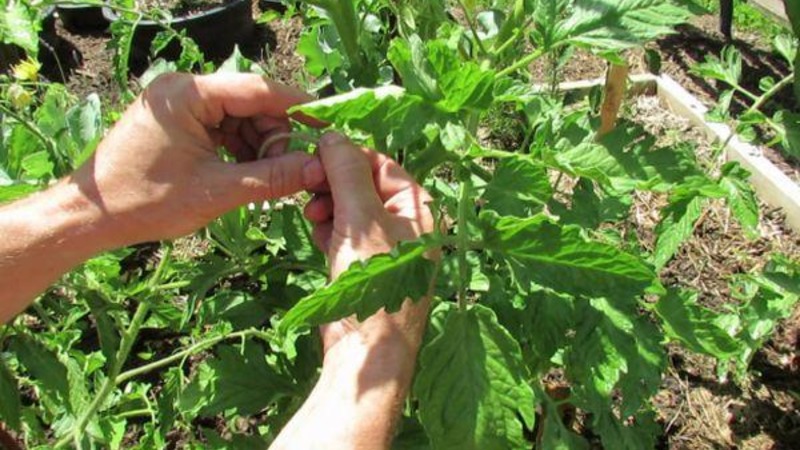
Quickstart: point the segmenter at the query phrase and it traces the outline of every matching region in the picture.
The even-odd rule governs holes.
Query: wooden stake
[[[613,64],[608,72],[604,92],[604,99],[601,111],[601,125],[598,134],[598,139],[614,130],[617,120],[627,88],[627,81],[629,73],[629,69],[628,65],[619,65]]]

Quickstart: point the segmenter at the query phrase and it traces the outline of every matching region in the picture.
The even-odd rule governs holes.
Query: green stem
[[[509,75],[521,69],[526,67],[530,64],[535,60],[542,56],[545,53],[540,49],[536,49],[535,51],[529,54],[523,58],[514,63],[510,66],[498,72],[497,76],[498,78]]]
[[[484,46],[478,34],[472,17],[470,12],[461,0],[458,0],[458,3],[464,13],[465,19],[472,34],[481,53],[482,54],[487,56],[488,52]]]
[[[89,422],[99,410],[108,397],[113,391],[116,386],[116,380],[119,373],[126,360],[142,326],[149,310],[149,302],[140,303],[128,328],[123,335],[119,350],[116,355],[115,360],[107,377],[102,384],[101,388],[83,414],[78,419],[71,433],[65,436],[55,444],[55,448],[62,448],[74,438],[80,441],[80,438]]]
[[[459,307],[462,311],[466,309],[467,305],[467,288],[469,281],[467,278],[469,273],[467,259],[467,255],[470,245],[468,229],[468,219],[473,203],[471,196],[472,185],[471,174],[467,171],[462,170],[461,176],[462,180],[458,209],[457,236],[457,250],[459,273],[459,280],[458,303]]]
[[[138,376],[164,367],[212,347],[221,342],[228,340],[245,339],[252,336],[259,336],[267,340],[266,335],[262,330],[251,329],[225,335],[217,336],[200,341],[172,355],[145,365],[130,370],[122,373],[116,377],[115,384],[118,385]]]
[[[770,99],[776,95],[786,87],[790,86],[794,81],[795,77],[794,72],[777,83],[770,89],[766,92],[749,108],[745,114],[749,114],[757,111],[761,109]]]
[[[47,136],[35,125],[1,103],[0,104],[0,112],[12,118],[27,129],[38,139],[43,143],[49,153],[54,155],[57,158],[62,170],[66,171],[68,169],[65,162],[60,154],[57,150],[57,145],[55,141]]]
[[[126,361],[150,310],[149,300],[140,302],[128,327],[122,336],[120,345],[108,374],[101,387],[88,407],[76,422],[72,432],[68,434],[56,443],[55,448],[60,448],[68,444],[71,439],[80,442],[86,427],[105,402],[116,386],[118,377]],[[148,281],[148,285],[152,293],[152,288],[159,284],[171,260],[172,247],[167,246],[165,249],[156,271]]]
[[[137,410],[134,410],[122,412],[115,415],[116,418],[127,418],[144,417],[151,416],[153,412],[149,409],[141,409]]]
[[[755,102],[759,101],[759,97],[754,94],[745,88],[738,84],[734,84],[736,85],[732,85],[733,88],[747,97],[751,100]]]
[[[502,44],[492,51],[493,55],[497,57],[502,54],[512,46],[519,41],[521,36],[534,20],[530,18],[520,27],[515,29],[513,35],[510,37]]]

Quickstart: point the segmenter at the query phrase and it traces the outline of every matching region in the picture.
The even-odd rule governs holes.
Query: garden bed
[[[670,367],[656,400],[659,416],[665,428],[664,444],[666,448],[677,449],[737,448],[744,449],[790,449],[800,440],[800,401],[796,394],[800,389],[800,308],[754,359],[755,376],[742,387],[717,382],[713,359],[686,352],[676,346],[671,348]],[[761,214],[760,237],[753,241],[748,240],[722,203],[715,202],[695,230],[694,235],[681,249],[662,275],[664,284],[695,288],[700,292],[699,303],[718,312],[737,301],[731,294],[728,283],[732,275],[759,270],[770,253],[779,252],[789,255],[800,255],[800,235],[788,227],[782,214],[762,202],[760,209]],[[624,115],[641,124],[651,133],[660,137],[663,144],[689,141],[696,146],[698,159],[709,164],[715,145],[707,139],[705,131],[694,126],[690,121],[670,112],[656,96],[642,96],[630,101]],[[659,206],[666,200],[655,196],[640,196],[635,206],[637,211],[631,225],[644,240],[652,242]]]

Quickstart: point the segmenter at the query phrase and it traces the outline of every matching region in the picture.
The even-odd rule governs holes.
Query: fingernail
[[[331,146],[335,146],[339,145],[343,143],[347,140],[345,136],[339,133],[330,131],[325,133],[320,139],[320,145],[328,147]]]
[[[324,182],[326,178],[323,166],[320,160],[316,156],[314,158],[305,163],[303,170],[303,181],[306,188],[312,188]]]

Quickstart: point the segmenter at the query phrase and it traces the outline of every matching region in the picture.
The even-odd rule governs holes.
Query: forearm
[[[270,448],[276,450],[385,450],[390,448],[394,435],[395,427],[407,395],[414,368],[414,358],[404,346],[388,345],[365,345],[353,341],[341,342],[326,355],[321,376],[312,393],[298,412],[287,425]]]
[[[89,200],[74,183],[63,181],[47,190],[0,208],[0,322],[6,323],[23,310],[40,294],[65,273],[108,246],[107,236],[101,228],[103,213],[100,207]]]

